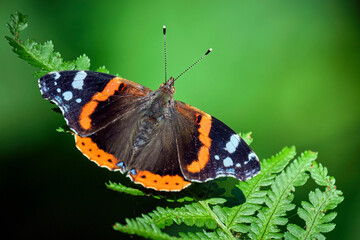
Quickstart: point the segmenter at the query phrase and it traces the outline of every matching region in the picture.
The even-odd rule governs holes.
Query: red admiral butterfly
[[[260,172],[260,164],[257,156],[244,141],[231,129],[219,120],[204,112],[185,103],[173,99],[175,78],[171,77],[155,91],[133,82],[122,78],[98,72],[84,71],[64,71],[50,73],[38,79],[41,93],[44,98],[53,102],[60,108],[69,127],[75,134],[76,146],[84,155],[102,167],[127,173],[133,182],[141,184],[145,187],[163,191],[179,191],[188,186],[193,182],[203,182],[220,177],[234,177],[242,181],[252,178]],[[210,50],[196,62],[196,63],[211,51]]]

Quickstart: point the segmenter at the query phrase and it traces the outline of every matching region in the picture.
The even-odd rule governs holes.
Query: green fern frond
[[[152,223],[156,224],[159,228],[163,228],[171,225],[174,223],[179,224],[183,223],[189,226],[205,227],[209,229],[214,229],[218,226],[215,220],[203,206],[199,203],[191,203],[193,204],[188,204],[182,207],[172,209],[170,208],[165,208],[157,207],[157,209],[147,215],[145,214],[140,218],[136,219],[142,219],[149,224]]]
[[[159,228],[163,229],[167,226],[170,226],[174,223],[179,224],[183,223],[189,226],[204,227],[208,229],[215,229],[219,226],[222,230],[222,233],[227,236],[226,239],[234,239],[234,237],[230,230],[225,227],[222,220],[227,217],[218,205],[211,209],[210,205],[225,203],[225,199],[219,198],[210,199],[186,205],[182,207],[172,209],[170,208],[163,208],[159,207],[154,211],[148,214],[143,214],[143,216],[135,219],[136,221],[150,225],[155,224]],[[124,229],[129,229],[124,226],[118,223],[117,224],[119,226],[125,227],[117,230],[121,231]],[[203,233],[198,233],[199,238]]]
[[[206,231],[205,230],[202,232],[197,232],[193,233],[193,232],[184,233],[180,232],[179,235],[180,236],[182,240],[212,240],[216,239],[223,240],[227,240],[236,239],[231,237],[230,237],[220,230],[212,231],[214,232]]]
[[[155,226],[157,225],[152,223],[149,224],[137,219],[137,220],[130,219],[126,219],[126,225],[122,225],[117,223],[113,226],[114,230],[120,231],[124,233],[131,234],[131,235],[135,234],[142,237],[147,238],[162,240],[170,240],[179,239],[162,232],[159,227]]]
[[[313,161],[317,158],[317,153],[307,151],[302,153],[300,157],[292,162],[285,170],[278,175],[268,191],[265,201],[266,206],[260,209],[257,216],[259,218],[254,222],[252,222],[249,234],[249,237],[253,239],[267,239],[284,238],[277,225],[284,225],[289,221],[286,217],[286,212],[295,208],[295,205],[291,203],[294,197],[293,193],[296,187],[300,186],[306,183],[308,176],[306,173],[310,168]]]
[[[32,40],[28,39],[23,42],[20,38],[19,33],[27,27],[27,16],[17,12],[11,15],[11,20],[7,25],[12,36],[12,37],[4,36],[12,47],[13,51],[18,55],[18,57],[24,60],[29,64],[41,70],[34,74],[37,78],[47,73],[52,71],[73,70],[89,70],[90,66],[90,59],[84,54],[80,56],[74,61],[64,61],[61,57],[60,53],[54,51],[54,46],[52,41],[48,41],[42,44],[36,42]],[[103,72],[108,72],[104,66],[99,69]]]
[[[106,188],[108,188],[115,191],[119,192],[124,193],[135,196],[145,196],[146,194],[140,190],[138,189],[127,187],[119,183],[108,182],[110,183],[105,185],[108,187]]]
[[[273,183],[273,179],[276,177],[276,173],[282,171],[287,164],[293,159],[296,154],[295,147],[286,147],[277,154],[269,159],[264,160],[260,163],[262,168],[260,173],[255,177],[249,181],[243,182],[238,182],[240,183],[236,186],[241,189],[246,199],[246,202],[239,206],[234,207],[231,209],[227,210],[229,215],[229,222],[227,223],[227,227],[235,231],[244,233],[248,233],[250,229],[249,223],[254,221],[255,217],[251,216],[259,209],[265,200],[266,190],[261,190],[261,187],[266,187]]]
[[[19,40],[19,35],[20,31],[24,30],[28,25],[28,16],[23,14],[19,12],[14,13],[16,14],[11,14],[10,17],[10,21],[6,25],[9,30],[11,34],[14,38],[15,40]]]
[[[148,214],[143,214],[141,218],[140,216],[133,221],[143,224],[147,226],[155,226],[160,229],[170,226],[174,223],[179,224],[183,223],[189,226],[204,227],[208,229],[215,229],[221,224],[224,226],[216,213],[218,211],[214,211],[208,206],[211,204],[215,204],[224,203],[226,200],[219,198],[215,199],[211,199],[190,204],[186,205],[182,207],[172,209],[170,208],[163,208],[159,207],[155,210]],[[121,226],[121,228],[115,229],[129,234],[128,229],[133,228],[127,221],[127,225],[122,225],[117,222],[116,226]],[[230,231],[226,230],[227,231],[221,231],[222,235],[227,235],[227,237],[222,239],[234,239]],[[212,236],[216,233],[196,233],[197,238],[201,239],[201,237],[208,236]],[[181,236],[185,237],[186,233]],[[219,205],[214,206],[219,208]],[[189,234],[188,237],[193,234]],[[132,224],[134,222],[129,222]]]
[[[135,188],[125,186],[120,183],[117,183],[109,182],[109,184],[106,184],[107,188],[118,192],[127,194],[135,196],[147,196],[152,197],[156,199],[164,199],[169,202],[193,202],[194,198],[190,196],[188,196],[184,193],[168,193],[158,192],[151,190],[145,190],[147,189],[142,190]]]
[[[299,207],[297,210],[299,217],[305,221],[305,229],[293,224],[289,224],[287,227],[288,232],[285,233],[285,239],[326,239],[322,233],[326,233],[331,231],[335,228],[335,224],[330,222],[337,216],[337,212],[327,212],[333,209],[342,202],[344,198],[341,191],[337,190],[335,184],[335,180],[327,175],[328,173],[327,168],[315,162],[314,161],[313,166],[310,170],[311,176],[316,182],[318,184],[326,187],[324,192],[318,189],[309,193],[309,202],[303,201],[301,204],[303,208]]]

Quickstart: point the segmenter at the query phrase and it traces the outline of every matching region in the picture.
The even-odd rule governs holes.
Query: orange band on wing
[[[95,162],[100,166],[109,168],[110,170],[119,169],[119,168],[116,164],[119,160],[115,158],[112,154],[107,153],[98,147],[96,143],[93,142],[91,138],[87,137],[81,137],[75,134],[76,145],[79,150],[87,157],[91,160]]]
[[[100,100],[101,101],[106,101],[110,96],[114,95],[115,91],[119,89],[120,84],[122,83],[121,78],[116,77],[109,81],[105,87],[102,92],[97,93],[92,97],[91,101],[86,104],[83,108],[80,115],[80,124],[83,129],[87,130],[91,128],[91,120],[90,116],[95,110]]]
[[[209,150],[211,146],[211,140],[209,137],[209,132],[210,134],[212,120],[210,115],[201,115],[202,117],[199,126],[198,132],[200,133],[199,138],[199,139],[203,145],[200,149],[198,153],[197,159],[187,166],[187,170],[192,173],[197,173],[201,171],[206,165],[208,162],[210,157],[210,153]],[[198,117],[199,113],[197,116]]]
[[[98,102],[96,101],[91,101],[87,103],[83,108],[79,118],[80,119],[79,121],[82,128],[87,130],[91,128],[91,121],[90,116],[94,111],[98,104]]]
[[[191,184],[191,182],[185,181],[184,178],[178,175],[171,176],[169,175],[161,176],[157,174],[154,174],[148,171],[138,171],[137,170],[136,175],[132,174],[129,174],[132,179],[135,183],[139,183],[148,188],[152,188],[159,191],[179,191]]]

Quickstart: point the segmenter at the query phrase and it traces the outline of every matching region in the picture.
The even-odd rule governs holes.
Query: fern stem
[[[198,201],[208,212],[215,220],[220,228],[223,230],[226,235],[228,235],[229,239],[233,239],[234,240],[236,239],[230,231],[218,217],[212,210],[209,206],[207,202],[205,201]]]

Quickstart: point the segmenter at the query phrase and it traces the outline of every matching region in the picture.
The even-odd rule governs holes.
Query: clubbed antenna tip
[[[195,62],[191,65],[177,77],[174,79],[176,80],[180,77],[186,72],[194,66],[199,62],[207,55],[212,51],[212,48],[208,49],[206,53],[202,56]]]
[[[163,25],[163,33],[165,36],[166,32],[166,27],[167,26]]]
[[[206,55],[208,55],[213,49],[211,47],[210,50],[209,48],[205,54]]]

